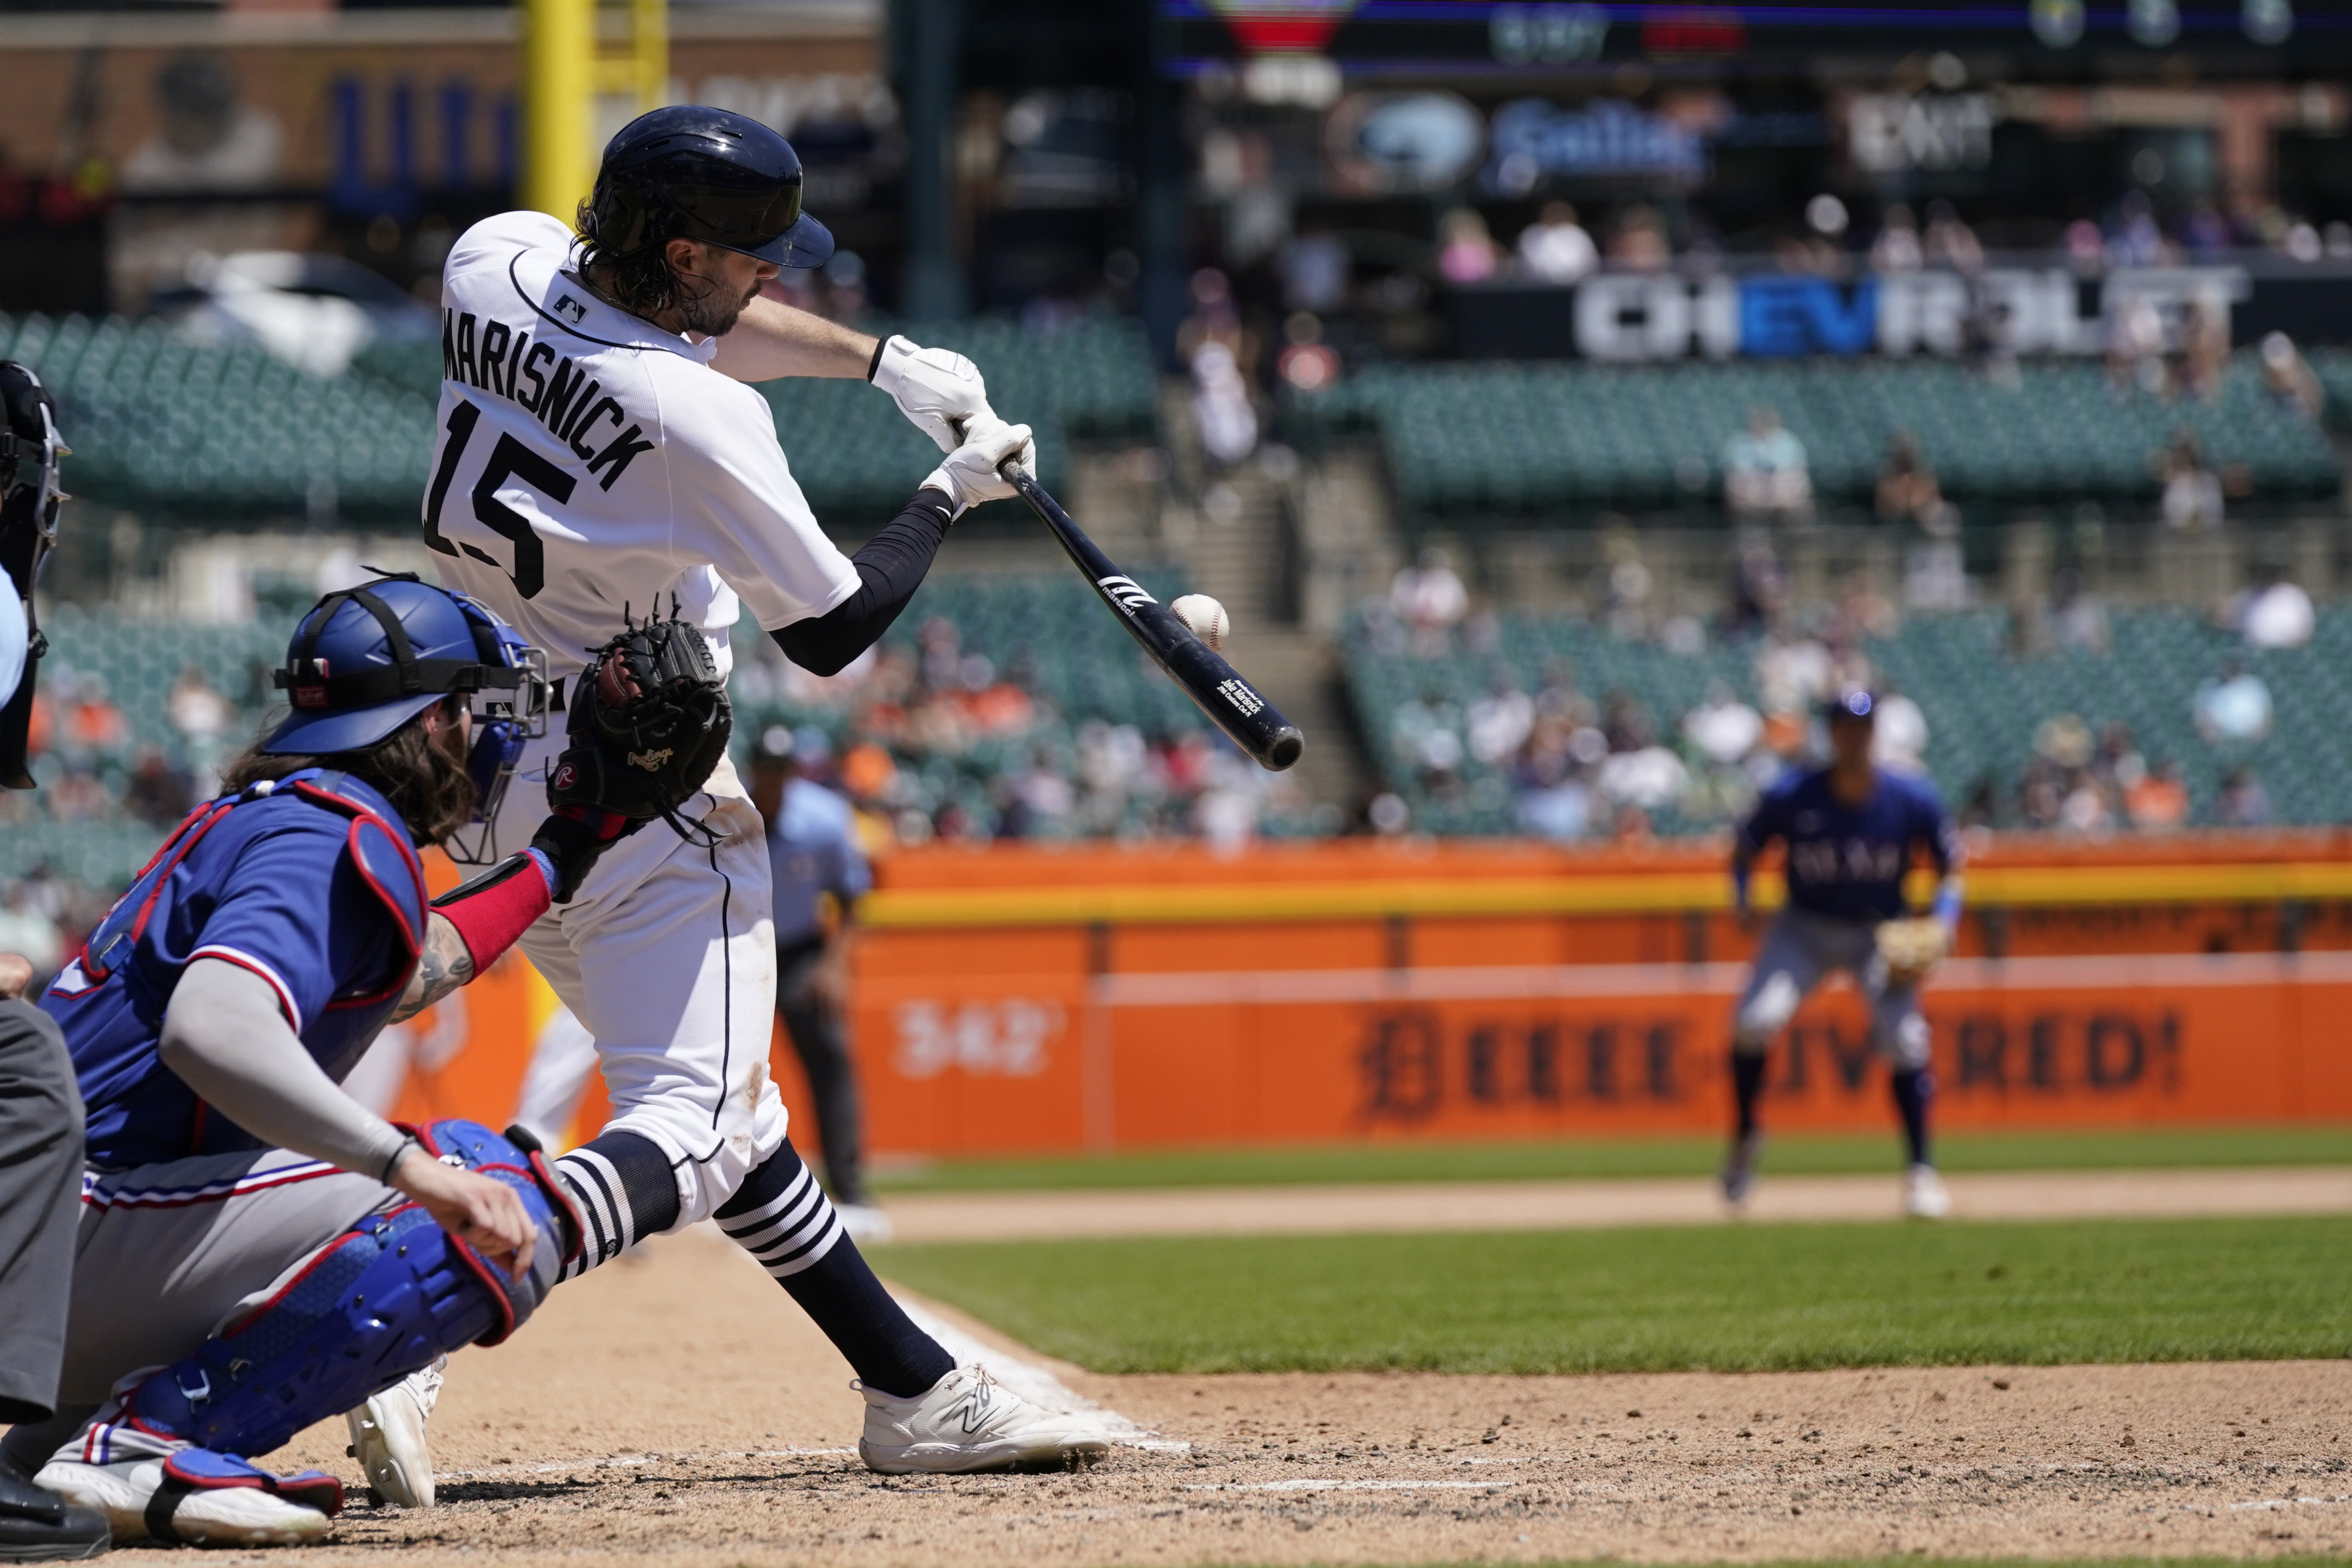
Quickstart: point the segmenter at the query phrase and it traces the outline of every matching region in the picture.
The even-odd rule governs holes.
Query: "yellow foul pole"
[[[594,0],[522,0],[525,9],[525,152],[521,197],[524,205],[572,223],[579,202],[589,194],[594,173],[592,120],[594,85]]]

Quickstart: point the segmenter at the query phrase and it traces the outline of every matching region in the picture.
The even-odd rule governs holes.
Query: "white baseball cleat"
[[[900,1399],[854,1382],[868,1406],[857,1451],[870,1469],[885,1474],[972,1472],[1010,1469],[1057,1469],[1093,1463],[1109,1451],[1108,1435],[1089,1415],[1049,1414],[1004,1388],[982,1366],[958,1366],[924,1394]]]
[[[444,1382],[447,1358],[445,1354],[346,1415],[351,1456],[358,1460],[370,1489],[381,1502],[405,1508],[428,1509],[435,1506],[436,1492],[425,1426]]]
[[[1905,1212],[1912,1218],[1942,1219],[1950,1214],[1952,1205],[1949,1194],[1936,1170],[1930,1164],[1917,1163],[1908,1167],[1905,1187]]]
[[[894,1226],[888,1215],[877,1205],[867,1204],[837,1204],[833,1206],[843,1230],[852,1241],[860,1245],[878,1245],[891,1241],[894,1232]]]
[[[167,1468],[184,1457],[178,1453],[165,1458],[133,1458],[103,1464],[54,1459],[39,1472],[36,1483],[106,1516],[115,1545],[152,1540],[212,1546],[297,1545],[319,1542],[333,1529],[331,1514],[255,1480],[195,1486],[175,1472],[167,1489]],[[323,1489],[301,1489],[299,1494],[326,1500],[328,1488],[339,1508],[340,1486],[330,1478],[317,1477]],[[217,1461],[226,1458],[188,1449],[185,1456]]]

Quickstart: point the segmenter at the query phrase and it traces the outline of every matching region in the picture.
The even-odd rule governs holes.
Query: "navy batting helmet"
[[[823,266],[835,249],[830,231],[802,211],[803,179],[801,161],[784,138],[750,116],[707,106],[672,106],[645,113],[619,131],[605,150],[590,204],[588,238],[614,256],[625,256],[678,237],[729,248],[787,268]]]

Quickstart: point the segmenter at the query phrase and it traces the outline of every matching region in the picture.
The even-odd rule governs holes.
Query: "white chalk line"
[[[1448,1480],[1377,1479],[1351,1480],[1304,1478],[1257,1483],[1188,1484],[1180,1489],[1188,1491],[1297,1492],[1342,1490],[1389,1491],[1442,1489],[1485,1490],[1516,1488],[1519,1483],[1512,1480]]]

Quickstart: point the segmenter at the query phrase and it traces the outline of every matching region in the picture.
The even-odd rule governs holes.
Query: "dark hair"
[[[583,236],[580,264],[583,276],[601,268],[604,275],[595,279],[599,288],[628,311],[648,321],[686,301],[682,282],[667,259],[667,235],[623,254],[603,245],[596,237],[592,201],[583,199],[575,212],[574,226]]]
[[[352,773],[374,786],[394,808],[418,845],[438,844],[471,821],[476,803],[476,787],[463,762],[425,731],[421,712],[371,748],[322,755],[264,752],[259,740],[228,764],[221,775],[226,789],[241,789],[257,781],[279,779],[307,768],[325,768]],[[444,698],[443,710],[453,718],[462,697]]]

